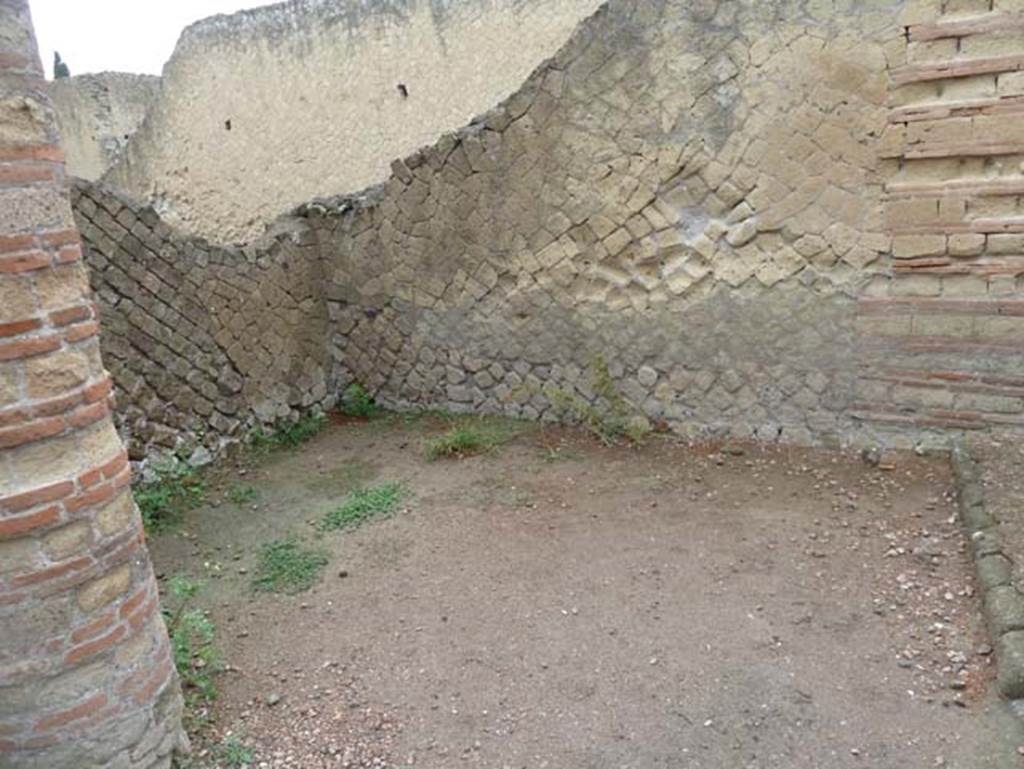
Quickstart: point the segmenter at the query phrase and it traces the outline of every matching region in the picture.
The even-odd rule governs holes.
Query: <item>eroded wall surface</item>
[[[113,165],[144,118],[159,92],[159,77],[113,72],[106,72],[58,79],[49,84],[50,97],[54,107],[65,153],[67,170],[70,175],[92,181],[97,180]]]
[[[268,414],[283,415],[307,402],[325,404],[350,382],[362,382],[383,403],[396,407],[427,406],[537,418],[563,418],[565,402],[598,403],[592,364],[600,359],[638,418],[695,437],[734,435],[800,443],[946,445],[959,431],[1020,424],[1024,408],[1020,330],[1024,266],[1021,211],[1019,40],[1008,32],[1024,25],[1016,0],[911,3],[719,2],[614,0],[587,21],[515,94],[473,123],[392,164],[389,179],[359,194],[312,200],[282,222],[315,274],[300,305],[315,309],[315,329],[291,369],[275,370],[265,348],[255,353],[267,372],[260,389],[294,387]],[[99,291],[116,338],[133,324],[141,343],[108,342],[129,386],[146,366],[148,314],[116,287]],[[113,263],[173,307],[175,298],[133,263],[132,248],[115,250],[109,239],[87,236],[100,275]],[[123,200],[125,227],[137,236],[137,219],[155,235],[151,253],[182,237]],[[201,273],[209,296],[230,265],[261,258],[266,243],[224,253],[224,270]],[[138,422],[175,400],[180,385],[169,379],[159,398],[132,400]],[[326,389],[309,398],[292,373],[308,366]],[[267,278],[258,272],[236,290],[256,296]],[[239,331],[275,309],[270,301],[233,327]],[[229,320],[211,317],[214,337]],[[178,426],[168,426],[165,444],[178,439]],[[184,411],[199,426],[208,414]],[[189,376],[185,354],[178,382]]]
[[[163,73],[163,92],[149,119],[105,180],[115,188],[152,203],[175,224],[218,243],[236,243],[256,237],[275,216],[315,196],[357,191],[386,177],[389,162],[435,140],[441,132],[458,128],[516,90],[534,67],[557,50],[578,22],[599,7],[599,0],[399,0],[371,4],[356,0],[294,0],[286,3],[208,19],[186,29]]]
[[[111,379],[101,364],[98,323],[69,203],[62,155],[25,0],[0,0],[0,765],[6,769],[169,769],[175,750],[188,744],[180,724],[182,701],[139,515],[130,490],[131,468],[110,417]]]

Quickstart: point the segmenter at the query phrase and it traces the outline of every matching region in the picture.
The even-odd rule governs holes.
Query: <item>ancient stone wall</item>
[[[886,280],[891,241],[883,214],[883,186],[891,169],[878,155],[879,140],[887,124],[887,65],[902,45],[894,6],[848,3],[841,12],[810,3],[611,2],[515,95],[476,124],[393,166],[388,183],[360,198],[310,207],[324,260],[339,378],[365,381],[387,402],[401,406],[428,404],[537,417],[556,415],[546,386],[592,401],[587,369],[594,355],[606,359],[619,388],[642,413],[686,434],[728,433],[805,442],[854,440],[861,428],[849,413],[857,392],[856,296],[875,279]]]
[[[435,140],[443,131],[458,128],[517,89],[533,68],[559,48],[576,24],[599,6],[600,0],[391,0],[377,4],[355,0],[293,0],[275,5],[205,20],[186,29],[164,70],[161,98],[106,180],[114,187],[153,203],[168,220],[218,243],[237,243],[256,237],[275,216],[315,196],[357,191],[386,177],[389,162]]]
[[[891,70],[892,104],[884,153],[897,161],[887,185],[887,226],[894,234],[891,261],[893,280],[864,295],[858,306],[858,327],[863,337],[866,369],[854,409],[862,418],[899,432],[923,428],[940,435],[953,430],[982,429],[989,424],[1024,427],[1024,71],[1024,4],[1018,0],[920,0],[907,4],[902,22],[907,29],[906,61]]]
[[[91,281],[102,311],[104,360],[117,385],[118,425],[135,459],[161,450],[198,458],[214,455],[226,443],[243,437],[250,428],[293,416],[297,411],[330,404],[334,391],[328,387],[330,365],[320,263],[310,235],[300,223],[278,222],[278,233],[243,249],[220,248],[182,234],[163,223],[153,210],[92,185],[77,184],[73,195],[74,209],[83,240]]]
[[[151,430],[140,444],[172,443],[217,418],[217,440],[259,420],[330,401],[350,382],[362,382],[386,405],[503,413],[530,418],[563,418],[566,402],[599,403],[592,374],[599,359],[637,418],[693,436],[734,435],[801,443],[945,445],[958,431],[1021,423],[1022,403],[1021,162],[1017,38],[1023,12],[1002,0],[990,10],[964,3],[855,3],[825,8],[812,0],[757,3],[613,0],[585,23],[515,94],[468,126],[392,164],[389,179],[356,195],[318,199],[279,223],[282,272],[232,272],[226,265],[265,264],[266,245],[226,252],[174,235],[150,212],[94,190],[83,190],[78,207],[112,335],[108,357],[128,396],[127,423]],[[190,366],[196,351],[179,349],[173,378],[149,358],[154,339],[172,338],[180,316],[199,317],[212,340],[200,373]],[[284,301],[303,337],[253,353],[265,368],[245,368],[232,357],[264,337],[245,329],[282,327],[272,316],[282,299],[263,301],[286,276],[301,276]],[[223,292],[236,302],[226,314],[181,308],[177,289],[195,272],[197,284],[181,294],[204,310]],[[196,272],[193,251],[221,254],[223,268]],[[251,387],[220,411],[212,388]],[[266,363],[283,348],[295,355],[284,368]],[[207,382],[200,408],[188,377]]]
[[[68,200],[63,162],[25,0],[0,0],[0,765],[7,769],[109,769],[113,767],[166,769],[184,737],[180,730],[181,699],[139,517],[130,492],[128,459],[109,417],[110,378],[101,365],[97,321]]]
[[[65,153],[67,170],[70,175],[89,180],[97,180],[107,171],[120,155],[130,137],[138,128],[159,93],[160,79],[153,76],[111,72],[56,79],[49,86]]]

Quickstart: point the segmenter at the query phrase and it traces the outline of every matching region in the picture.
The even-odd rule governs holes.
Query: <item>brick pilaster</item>
[[[940,433],[998,427],[1024,429],[1024,139],[1024,5],[1018,0],[908,0],[902,18],[905,35],[904,57],[890,68],[891,109],[883,153],[893,165],[887,188],[887,225],[894,238],[888,289],[862,298],[858,322],[867,358],[856,413],[871,422],[898,430],[919,428]]]
[[[89,291],[77,232],[71,214],[61,152],[39,62],[26,0],[0,0],[0,629],[0,766],[46,768],[169,767],[172,752],[183,744],[180,723],[180,696],[158,603],[157,591],[131,490],[127,457],[110,419],[111,382],[99,358],[97,312]]]

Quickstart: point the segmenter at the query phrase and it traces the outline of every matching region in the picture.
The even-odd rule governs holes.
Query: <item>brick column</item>
[[[886,187],[887,224],[892,235],[891,280],[885,290],[861,298],[860,325],[869,354],[861,376],[862,417],[874,424],[941,438],[961,430],[1024,429],[1024,223],[1021,206],[1024,193],[1024,0],[907,0],[902,13],[903,42],[891,48],[889,129],[882,147],[893,169]]]
[[[158,604],[157,590],[132,495],[127,456],[109,418],[111,382],[100,361],[97,320],[68,199],[63,164],[25,0],[0,0],[0,765],[6,769],[103,769],[170,766],[172,752],[186,745],[180,726],[181,697]]]

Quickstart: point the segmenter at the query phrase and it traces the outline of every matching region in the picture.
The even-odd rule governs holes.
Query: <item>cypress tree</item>
[[[53,67],[54,75],[54,79],[65,78],[70,77],[70,71],[66,63],[62,59],[58,51],[54,51],[54,63]]]

